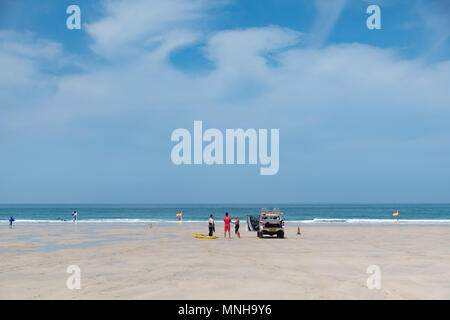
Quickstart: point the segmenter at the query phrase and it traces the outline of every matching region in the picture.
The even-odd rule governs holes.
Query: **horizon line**
[[[132,206],[141,205],[169,205],[173,206],[180,205],[251,205],[262,206],[301,205],[371,205],[450,205],[450,202],[312,202],[296,203],[292,202],[266,203],[247,202],[239,203],[238,202],[232,203],[222,203],[218,202],[212,203],[202,203],[190,202],[182,203],[184,202],[176,203],[147,203],[143,202],[129,203],[126,202],[122,203],[115,203],[97,202],[93,203],[89,202],[84,203],[82,202],[73,202],[75,203],[63,202],[60,203],[56,202],[53,203],[49,202],[36,203],[32,202],[22,203],[16,202],[18,203],[0,203],[0,206],[15,205],[134,205]]]

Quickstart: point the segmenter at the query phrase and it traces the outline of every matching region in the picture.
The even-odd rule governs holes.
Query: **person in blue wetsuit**
[[[9,220],[9,225],[11,229],[13,225],[13,223],[15,220],[13,216],[11,216]]]

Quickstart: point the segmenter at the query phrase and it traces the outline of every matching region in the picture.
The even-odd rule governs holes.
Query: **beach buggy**
[[[261,238],[265,235],[275,236],[275,235],[279,238],[284,238],[285,232],[285,225],[283,213],[278,209],[274,208],[270,209],[263,208],[260,215],[251,215],[247,216],[247,227],[249,231],[256,231],[259,238]]]

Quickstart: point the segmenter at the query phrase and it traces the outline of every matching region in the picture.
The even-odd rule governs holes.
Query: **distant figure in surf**
[[[73,211],[72,213],[74,225],[75,224],[77,223],[77,211]]]
[[[12,228],[13,227],[13,223],[15,220],[13,216],[11,216],[9,220],[9,227]]]

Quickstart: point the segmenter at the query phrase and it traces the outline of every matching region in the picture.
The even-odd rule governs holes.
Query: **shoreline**
[[[346,225],[355,226],[369,226],[406,225],[417,225],[450,226],[450,219],[401,219],[398,224],[394,219],[351,219],[325,219],[303,220],[285,220],[287,226],[295,226],[299,224],[319,226],[317,225],[342,226]],[[122,219],[81,219],[77,220],[77,224],[94,225],[108,224],[109,225],[132,225],[147,224],[151,223],[155,225],[171,226],[180,224],[177,220],[162,220],[140,219]],[[74,225],[73,220],[45,220],[19,219],[14,221],[14,226],[19,225]],[[188,225],[205,225],[209,222],[206,218],[204,221],[200,220],[187,220],[183,221],[183,224]],[[8,225],[9,223],[7,219],[0,220],[0,224]],[[216,220],[216,225],[223,225],[223,220]],[[246,224],[245,220],[241,221],[242,226]]]

